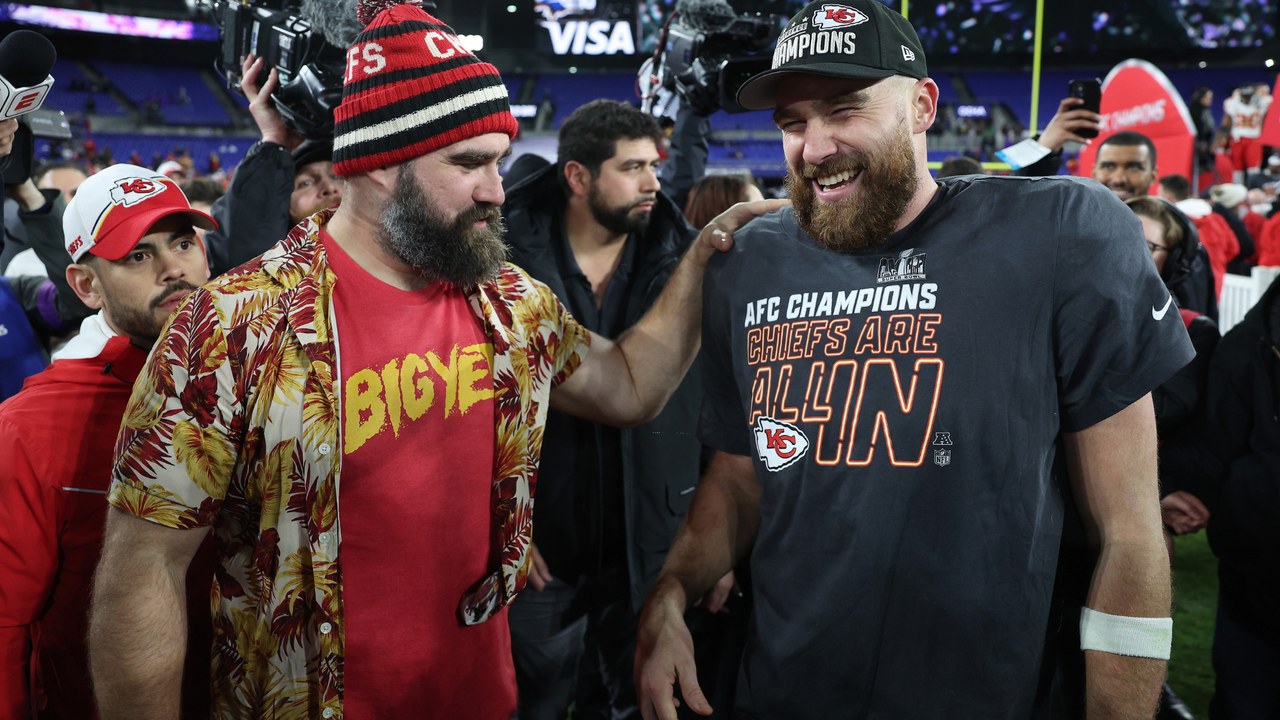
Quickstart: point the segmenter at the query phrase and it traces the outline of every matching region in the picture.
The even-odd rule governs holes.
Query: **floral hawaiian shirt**
[[[331,298],[335,281],[317,234],[332,214],[331,209],[312,216],[266,254],[192,293],[176,311],[135,385],[118,442],[110,503],[128,513],[175,529],[212,526],[219,563],[214,582],[213,717],[341,718],[343,690],[343,584],[338,559],[341,426],[334,381],[339,375]],[[492,341],[496,443],[492,487],[492,523],[500,552],[490,569],[460,600],[459,616],[466,625],[487,621],[524,587],[529,567],[533,497],[550,390],[573,373],[588,351],[591,335],[568,314],[549,289],[509,264],[497,278],[478,287],[469,298]]]

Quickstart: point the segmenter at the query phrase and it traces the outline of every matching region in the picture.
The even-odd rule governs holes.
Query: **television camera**
[[[707,115],[721,109],[729,113],[748,112],[736,100],[737,92],[749,77],[771,68],[771,55],[766,51],[774,45],[787,19],[778,15],[747,14],[737,15],[724,0],[681,0],[665,25],[653,56],[645,61],[637,76],[644,111],[653,112],[661,90],[676,94],[700,114]]]

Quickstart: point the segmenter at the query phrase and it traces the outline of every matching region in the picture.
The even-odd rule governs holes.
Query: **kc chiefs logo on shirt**
[[[805,434],[794,425],[764,416],[758,416],[754,430],[758,455],[769,471],[775,472],[793,464],[805,456],[809,447],[809,442]]]
[[[813,16],[813,22],[820,28],[828,30],[853,26],[869,21],[868,16],[858,9],[843,5],[833,4],[824,4]]]
[[[110,196],[113,204],[129,207],[164,191],[164,182],[150,178],[132,177],[126,177],[117,181],[110,191]]]

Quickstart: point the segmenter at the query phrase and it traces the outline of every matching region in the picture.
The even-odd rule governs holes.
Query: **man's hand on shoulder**
[[[553,409],[617,427],[633,427],[655,418],[682,380],[700,345],[702,275],[708,260],[717,252],[732,248],[732,233],[754,218],[788,205],[790,200],[764,200],[736,204],[706,225],[681,261],[652,309],[616,342],[593,333],[590,350],[577,370],[564,382],[553,389],[550,398]]]
[[[791,204],[790,199],[770,199],[737,203],[709,222],[701,231],[691,252],[691,257],[699,266],[703,266],[718,251],[726,251],[732,248],[732,233],[754,218],[774,211]]]

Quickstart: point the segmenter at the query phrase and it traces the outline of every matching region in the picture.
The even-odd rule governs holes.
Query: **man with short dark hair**
[[[961,175],[986,174],[985,170],[979,162],[973,158],[965,155],[958,155],[945,159],[936,176],[939,179]]]
[[[1165,175],[1159,179],[1159,195],[1174,204],[1190,198],[1190,181],[1184,176],[1179,174]]]
[[[34,175],[33,179],[40,190],[55,189],[63,193],[64,199],[68,202],[73,198],[78,188],[90,175],[81,163],[73,161],[56,161],[41,166]]]
[[[1146,195],[1158,176],[1156,147],[1148,137],[1137,132],[1123,131],[1108,137],[1099,145],[1091,177],[1105,185],[1122,200],[1141,195]]]
[[[699,477],[701,446],[695,436],[701,378],[696,370],[687,377],[657,418],[637,428],[618,429],[553,410],[548,415],[534,524],[532,588],[515,600],[510,615],[522,720],[562,717],[577,695],[576,717],[633,713],[636,701],[631,673],[637,613],[662,564]],[[633,325],[656,300],[695,232],[661,188],[657,173],[661,130],[654,118],[627,104],[598,99],[575,110],[559,128],[558,162],[510,188],[503,206],[513,262],[550,287],[581,323],[605,337],[616,338]]]
[[[684,613],[737,560],[750,556],[755,613],[738,680],[736,718],[924,717],[1027,718],[1048,707],[1056,649],[1066,627],[1079,626],[1087,683],[1070,698],[1092,717],[1152,717],[1172,640],[1169,568],[1160,521],[1152,390],[1194,356],[1185,327],[1150,258],[1139,221],[1114,195],[1090,180],[965,177],[936,181],[928,174],[926,133],[936,118],[938,92],[912,24],[877,0],[813,0],[781,32],[771,69],[748,80],[736,98],[746,109],[770,109],[782,135],[792,206],[757,219],[735,233],[734,248],[708,262],[703,304],[704,404],[698,435],[717,450],[644,609],[638,641],[637,678],[645,718],[675,719],[674,685],[692,710],[711,712],[700,691]],[[1070,613],[1051,601],[1069,495],[1099,551],[1086,606]]]

